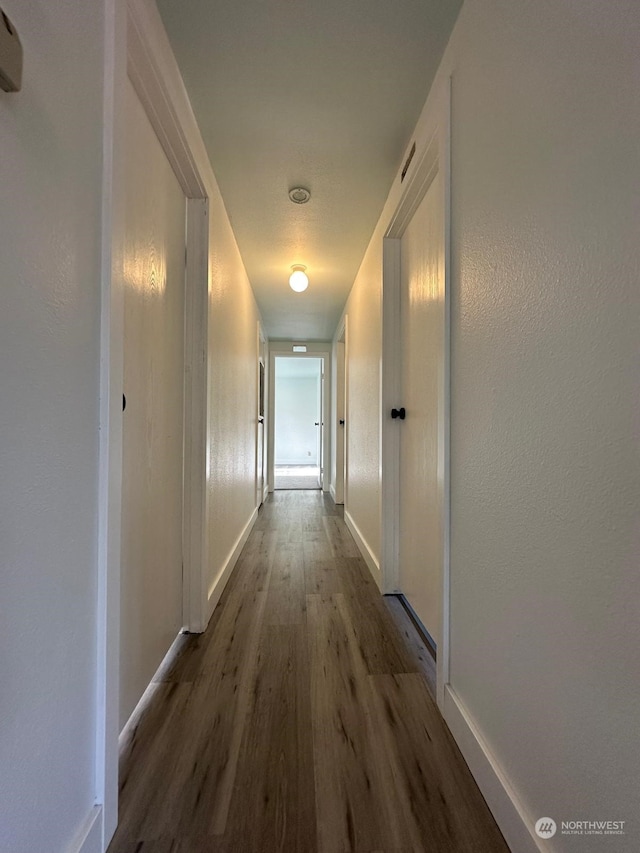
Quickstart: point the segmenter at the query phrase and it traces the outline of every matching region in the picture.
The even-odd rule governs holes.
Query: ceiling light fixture
[[[292,273],[289,279],[290,288],[296,292],[302,292],[307,289],[309,282],[308,276],[305,274],[306,266],[299,264],[295,264],[291,267]]]
[[[310,199],[311,194],[309,190],[305,188],[301,187],[295,187],[291,189],[288,194],[291,201],[297,204],[303,204],[307,203]]]

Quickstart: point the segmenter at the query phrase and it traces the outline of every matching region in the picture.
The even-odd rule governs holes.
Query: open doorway
[[[321,489],[323,485],[323,425],[324,359],[311,357],[303,358],[279,356],[275,358],[274,395],[274,486],[275,490],[290,489]]]

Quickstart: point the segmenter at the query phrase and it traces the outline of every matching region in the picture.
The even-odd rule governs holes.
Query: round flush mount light
[[[289,192],[289,197],[292,202],[298,204],[303,204],[307,203],[310,199],[311,194],[309,190],[305,188],[301,187],[293,187]]]
[[[302,292],[307,289],[309,281],[308,277],[306,274],[306,266],[299,264],[292,265],[292,272],[289,281],[290,287],[296,292]]]

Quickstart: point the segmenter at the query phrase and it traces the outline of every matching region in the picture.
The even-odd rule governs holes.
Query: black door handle
[[[344,419],[340,419],[339,421],[339,425],[343,426],[345,425],[345,421]]]
[[[391,413],[391,417],[394,419],[399,418],[400,420],[404,420],[406,415],[405,408],[403,407],[399,409],[392,408]]]
[[[320,425],[319,422],[315,422],[315,424],[316,426]]]

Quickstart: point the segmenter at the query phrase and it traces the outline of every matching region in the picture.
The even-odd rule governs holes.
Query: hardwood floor
[[[341,509],[319,492],[281,491],[267,500],[205,634],[184,636],[179,655],[155,678],[149,701],[131,728],[121,754],[120,824],[108,853],[406,853],[508,853],[508,849],[431,696],[435,680],[433,659],[397,599],[381,597],[342,519]]]

